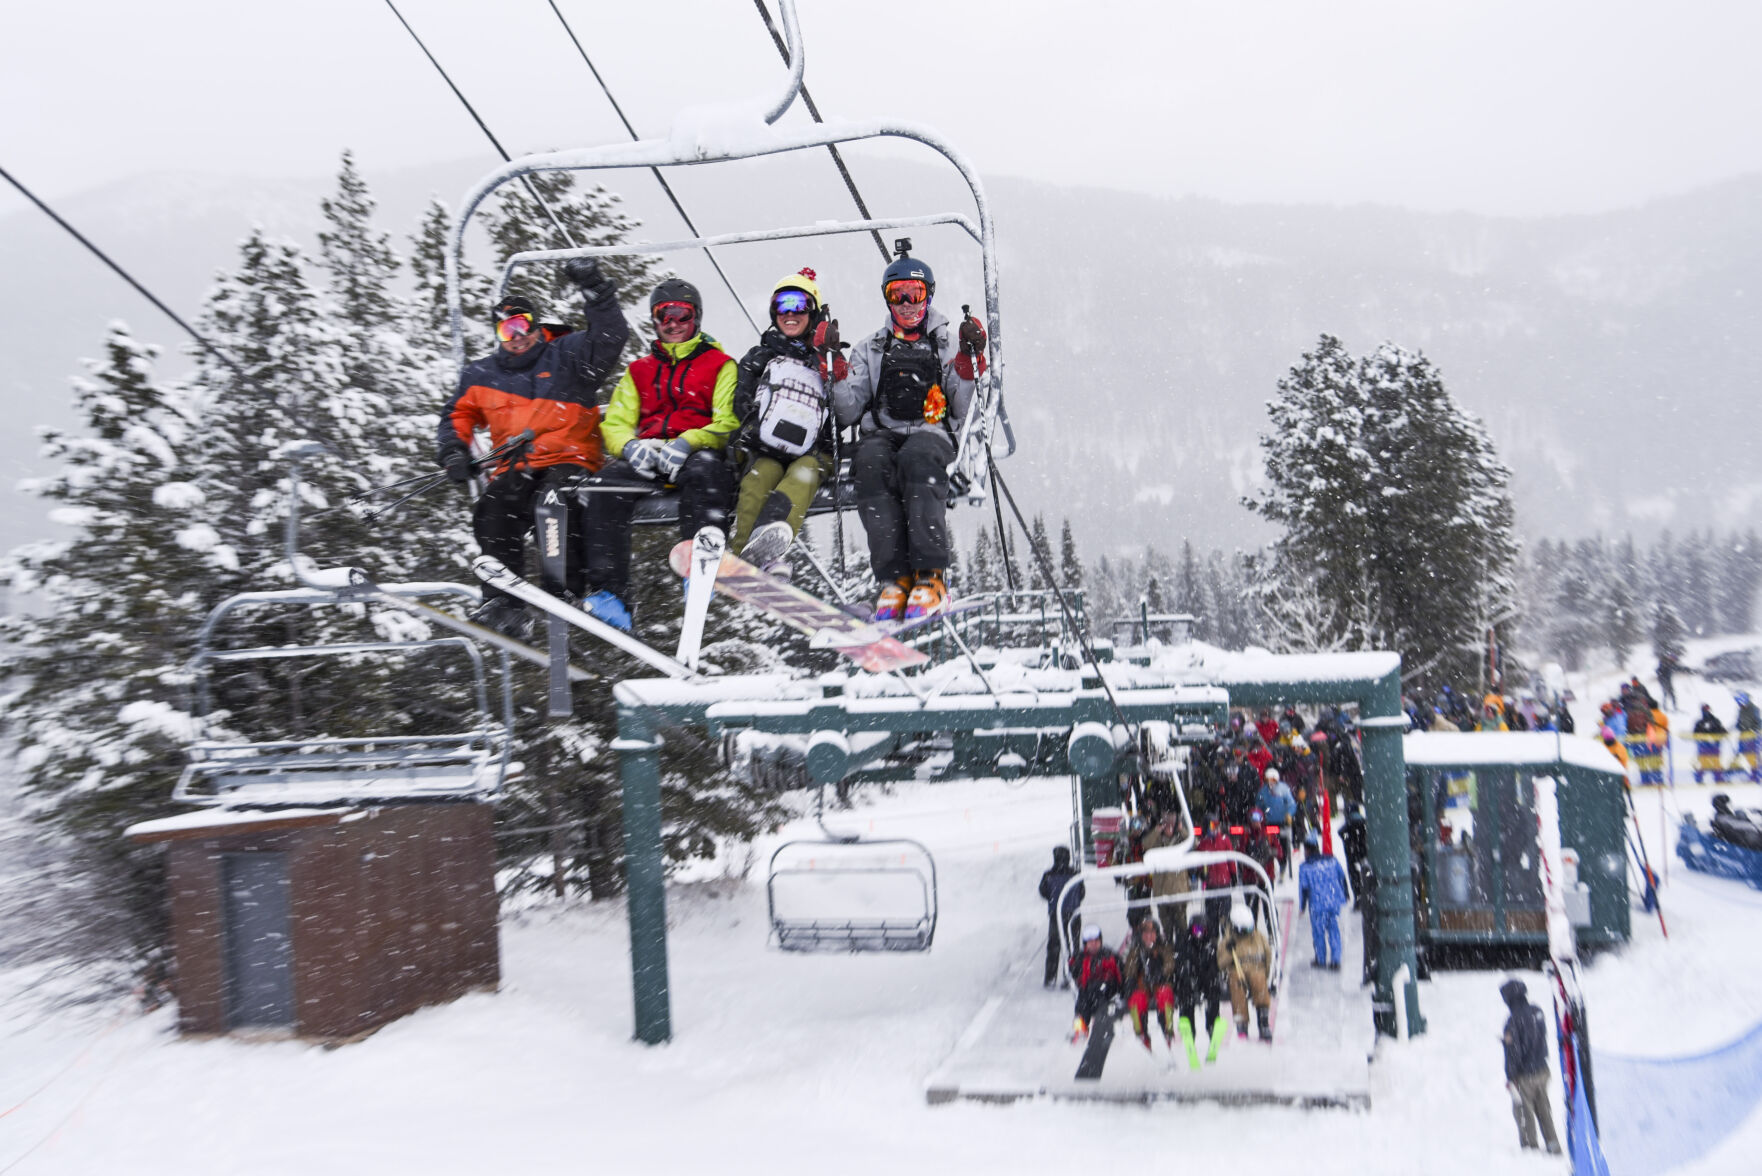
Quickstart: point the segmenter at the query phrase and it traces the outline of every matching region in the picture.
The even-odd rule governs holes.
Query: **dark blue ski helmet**
[[[884,294],[889,283],[902,280],[919,280],[925,282],[928,294],[933,298],[935,290],[935,281],[930,267],[919,259],[907,256],[899,258],[888,265],[883,275],[882,288]]]

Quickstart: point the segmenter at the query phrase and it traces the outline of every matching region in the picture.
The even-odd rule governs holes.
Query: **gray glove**
[[[580,289],[589,305],[597,306],[615,300],[618,288],[616,282],[602,270],[596,258],[574,258],[565,263],[563,269],[565,276]]]
[[[633,439],[625,445],[621,455],[637,474],[643,477],[653,479],[660,473],[660,456],[662,452],[662,443],[654,439]]]
[[[675,481],[680,470],[694,450],[691,444],[685,437],[678,437],[668,442],[658,452],[657,463],[663,481],[670,482]]]

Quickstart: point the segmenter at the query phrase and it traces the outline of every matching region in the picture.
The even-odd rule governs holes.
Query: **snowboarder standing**
[[[873,614],[878,622],[930,615],[945,606],[948,594],[944,578],[951,551],[945,516],[950,492],[948,467],[956,456],[955,443],[986,360],[984,327],[969,316],[960,325],[957,345],[947,319],[930,304],[936,288],[931,268],[906,254],[910,242],[900,242],[900,256],[886,268],[881,282],[890,317],[882,328],[856,345],[849,361],[848,378],[834,383],[834,399],[839,426],[861,425],[851,467],[858,509],[867,536],[873,573],[881,587]]]
[[[1248,1031],[1250,1000],[1256,1010],[1260,1040],[1270,1041],[1272,1035],[1269,1017],[1270,1001],[1268,982],[1272,958],[1270,945],[1264,933],[1257,928],[1253,915],[1244,905],[1232,907],[1229,925],[1220,934],[1217,947],[1217,963],[1227,981],[1238,1037],[1246,1038]]]
[[[771,294],[769,328],[739,362],[734,407],[742,427],[737,445],[752,459],[739,485],[735,523],[729,546],[749,562],[776,574],[788,573],[782,558],[801,528],[818,488],[834,472],[829,387],[848,375],[848,365],[838,349],[837,323],[826,318],[814,270],[805,268],[778,281]]]
[[[1087,1036],[1097,1017],[1118,1015],[1111,1007],[1121,994],[1124,982],[1119,956],[1102,945],[1102,933],[1099,924],[1089,923],[1083,929],[1081,949],[1071,963],[1072,976],[1077,988],[1072,1042]]]
[[[1043,873],[1039,885],[1039,894],[1047,903],[1048,927],[1044,985],[1049,988],[1057,981],[1059,963],[1063,953],[1062,941],[1076,941],[1080,906],[1085,896],[1085,884],[1079,883],[1064,895],[1065,884],[1080,872],[1072,863],[1070,849],[1063,845],[1053,849],[1053,866]],[[1064,936],[1061,942],[1061,923]]]
[[[1511,1011],[1502,1034],[1507,1089],[1511,1096],[1513,1115],[1519,1130],[1522,1149],[1537,1149],[1536,1127],[1538,1120],[1548,1153],[1558,1155],[1561,1151],[1552,1120],[1548,1091],[1549,1074],[1547,1059],[1548,1035],[1545,1017],[1541,1010],[1527,1001],[1526,988],[1521,980],[1511,979],[1501,986],[1500,994]]]
[[[1151,1048],[1149,1029],[1149,1010],[1152,1002],[1167,1045],[1172,1049],[1176,1035],[1174,983],[1176,968],[1174,951],[1168,941],[1160,934],[1156,918],[1146,918],[1140,922],[1124,965],[1124,988],[1128,995],[1128,1007],[1134,1032],[1147,1050]]]
[[[535,435],[530,443],[500,460],[473,509],[473,531],[480,549],[516,572],[523,570],[525,537],[534,527],[534,504],[544,491],[568,479],[601,469],[604,459],[600,437],[599,388],[617,363],[630,330],[618,302],[616,284],[593,259],[577,258],[562,267],[583,295],[587,323],[580,331],[540,322],[534,304],[521,296],[505,299],[493,310],[498,349],[464,367],[454,393],[438,416],[436,461],[455,483],[468,483],[474,472],[470,446],[477,429],[487,429],[494,449],[528,429]],[[529,623],[523,604],[497,589],[486,587],[484,602],[470,618],[520,641],[528,636]],[[565,587],[578,595],[584,586],[579,544],[570,545]]]
[[[1341,965],[1341,942],[1338,913],[1347,900],[1348,886],[1344,872],[1337,858],[1322,853],[1319,842],[1313,839],[1305,843],[1305,860],[1299,871],[1300,910],[1308,909],[1315,953],[1314,966],[1338,971]]]
[[[1728,732],[1724,725],[1713,713],[1710,705],[1703,704],[1698,718],[1693,727],[1696,738],[1697,757],[1694,772],[1694,783],[1701,783],[1704,773],[1711,774],[1713,783],[1725,783],[1722,759],[1722,741]]]
[[[628,594],[631,521],[638,494],[615,491],[674,485],[680,490],[679,523],[681,539],[691,539],[702,526],[728,526],[735,482],[723,450],[738,427],[733,404],[736,364],[700,326],[702,302],[695,285],[672,277],[658,284],[649,298],[657,337],[648,354],[630,363],[607,405],[601,431],[607,452],[620,455],[607,463],[587,493],[583,514],[586,579],[593,591],[582,606],[601,620],[629,632]]]

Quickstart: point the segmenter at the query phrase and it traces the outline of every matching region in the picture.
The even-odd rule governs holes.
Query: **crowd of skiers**
[[[1641,784],[1665,783],[1666,750],[1670,736],[1670,720],[1663,706],[1636,676],[1620,687],[1617,697],[1601,702],[1599,737],[1623,765],[1637,768]],[[1730,729],[1708,704],[1703,704],[1691,731],[1695,741],[1694,782],[1724,783],[1733,776],[1762,783],[1762,713],[1746,691],[1734,695],[1735,711]],[[1725,742],[1734,735],[1732,759],[1725,760]]]
[[[986,329],[969,315],[956,328],[933,304],[936,284],[929,266],[902,250],[879,283],[887,315],[880,328],[851,345],[841,339],[810,268],[783,277],[769,294],[767,329],[738,362],[704,329],[702,299],[692,283],[670,277],[648,297],[655,342],[622,373],[603,411],[598,396],[630,336],[614,281],[591,258],[567,261],[562,270],[583,296],[584,326],[576,330],[540,319],[539,309],[525,297],[505,298],[492,311],[498,349],[466,366],[438,421],[436,460],[455,482],[488,481],[474,508],[474,531],[481,550],[519,572],[540,495],[556,489],[570,512],[573,532],[562,584],[546,585],[610,624],[629,630],[630,528],[639,496],[668,487],[678,489],[681,539],[712,525],[728,535],[731,549],[771,572],[786,575],[784,557],[823,481],[837,474],[846,429],[856,436],[848,454],[854,506],[864,526],[880,591],[872,613],[878,621],[931,614],[946,605],[950,541],[945,518],[957,438],[986,362]],[[523,640],[530,623],[519,600],[490,588],[473,619]],[[477,432],[487,430],[495,461],[479,464],[472,449]]]
[[[1183,806],[1174,780],[1154,778],[1145,793],[1128,798],[1136,812],[1098,864],[1134,864],[1160,848],[1185,845],[1198,854],[1237,853],[1254,860],[1269,883],[1293,873],[1293,846],[1303,846],[1304,862],[1297,869],[1299,909],[1309,914],[1317,968],[1341,968],[1339,911],[1363,889],[1368,867],[1358,740],[1349,715],[1325,708],[1311,725],[1293,708],[1283,714],[1238,712],[1217,744],[1191,749]],[[1067,847],[1059,847],[1038,888],[1047,905],[1048,937],[1044,983],[1057,984],[1063,944],[1082,944],[1067,966],[1077,989],[1075,1035],[1081,1037],[1110,1006],[1131,1017],[1134,1032],[1147,1047],[1153,1021],[1171,1047],[1179,1037],[1197,1065],[1196,1041],[1211,1037],[1213,1053],[1225,1029],[1218,1012],[1226,989],[1239,1036],[1247,1036],[1253,1009],[1262,1039],[1270,1038],[1270,913],[1260,894],[1243,890],[1261,880],[1238,860],[1213,856],[1188,869],[1156,870],[1123,879],[1130,933],[1116,951],[1103,944],[1098,923],[1078,924],[1087,889]],[[1343,806],[1347,814],[1339,829],[1348,869],[1321,842],[1325,833],[1331,843],[1331,813]],[[1184,813],[1204,813],[1196,830],[1187,829]]]
[[[1576,729],[1568,705],[1570,695],[1548,697],[1544,690],[1524,688],[1511,695],[1496,690],[1484,693],[1477,707],[1468,695],[1446,684],[1441,687],[1430,704],[1408,697],[1402,701],[1412,730],[1442,732],[1509,731],[1557,731],[1571,735]]]

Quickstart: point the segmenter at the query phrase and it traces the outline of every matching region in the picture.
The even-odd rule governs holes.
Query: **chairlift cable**
[[[250,375],[238,362],[191,325],[118,263],[4,168],[0,166],[0,175],[27,199],[102,262],[152,305],[177,325],[210,355],[231,371],[240,382],[272,400],[279,400],[279,396]],[[333,438],[315,428],[307,418],[299,397],[293,399],[295,416],[303,427],[320,439],[334,453],[346,451]]]
[[[511,157],[472,105],[398,9],[393,0],[386,0],[387,5],[455,95],[504,161],[512,163]],[[532,183],[530,177],[521,176],[521,182],[558,231],[572,247],[578,244]]]
[[[610,105],[633,141],[642,141],[625,114],[554,0],[547,1],[583,60],[606,96]],[[763,333],[748,311],[728,276],[711,250],[706,246],[703,251],[756,335]],[[695,236],[702,236],[663,174],[658,167],[650,167],[650,171],[689,231]]]
[[[828,144],[827,148],[863,219],[874,219],[858,189],[854,180],[836,144]],[[775,44],[786,63],[790,62],[789,51],[785,40],[777,28],[763,0],[753,0]],[[804,81],[798,89],[803,102],[815,123],[823,125],[823,119],[808,91]],[[871,235],[882,255],[885,264],[894,260],[878,230],[871,229]]]

